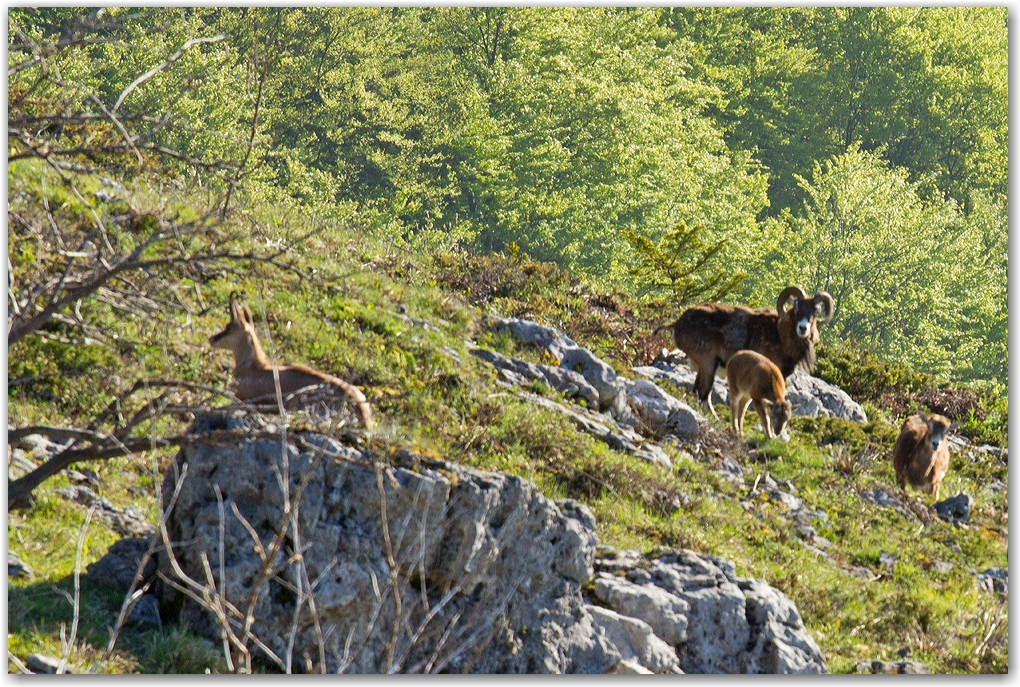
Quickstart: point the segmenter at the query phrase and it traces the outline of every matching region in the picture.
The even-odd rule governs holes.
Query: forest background
[[[676,282],[649,255],[681,260],[677,246],[708,246],[709,261],[692,278],[731,285],[727,300],[771,307],[777,291],[790,282],[834,295],[837,315],[822,331],[823,342],[847,342],[946,379],[980,383],[1004,395],[1007,378],[1007,8],[404,8],[177,8],[134,9],[12,8],[9,12],[9,122],[31,122],[33,114],[85,103],[85,113],[24,136],[29,148],[11,147],[11,178],[38,156],[30,141],[46,139],[47,150],[74,149],[75,136],[116,149],[121,135],[110,122],[150,122],[144,148],[159,153],[161,182],[214,198],[211,204],[241,203],[376,232],[416,252],[519,251],[568,269],[595,286],[658,299],[675,293]],[[45,61],[32,56],[41,44],[53,46]],[[125,162],[122,181],[134,173]]]

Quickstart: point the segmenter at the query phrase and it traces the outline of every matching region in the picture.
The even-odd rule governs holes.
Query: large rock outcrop
[[[478,673],[811,672],[825,671],[824,662],[789,599],[760,580],[737,578],[727,562],[686,551],[664,550],[648,557],[603,548],[596,561],[595,517],[575,500],[549,501],[528,481],[501,473],[484,472],[403,452],[389,454],[385,465],[373,461],[369,454],[318,434],[293,432],[282,439],[252,438],[235,445],[200,445],[181,449],[175,466],[189,468],[168,523],[175,558],[187,576],[201,582],[212,581],[229,603],[241,604],[258,580],[262,559],[280,525],[287,522],[283,547],[272,562],[278,573],[254,591],[254,635],[284,664],[290,654],[295,670],[319,668],[319,632],[329,672],[474,672]],[[159,586],[163,623],[180,620],[219,643],[220,631],[213,614],[169,584]],[[246,429],[276,431],[257,417],[199,416],[190,432]],[[303,479],[307,483],[293,517],[287,518],[285,492],[294,495]],[[178,579],[166,553],[159,554],[159,570],[169,579]],[[162,483],[164,502],[169,503],[176,484],[172,469]],[[315,615],[306,601],[309,582],[314,588]]]
[[[314,600],[321,628],[332,628],[325,643],[327,670],[366,673],[394,671],[435,671],[495,673],[560,672],[607,672],[622,658],[594,628],[580,596],[580,586],[590,575],[595,542],[593,517],[586,508],[570,500],[557,506],[521,478],[403,456],[406,465],[381,467],[381,496],[376,466],[361,452],[320,435],[306,434],[285,446],[291,494],[320,451],[324,454],[304,490],[298,513],[308,580],[318,580]],[[220,572],[220,514],[215,488],[218,484],[224,504],[225,597],[238,604],[247,594],[262,564],[248,532],[232,511],[235,506],[267,548],[284,516],[284,497],[278,475],[284,471],[280,441],[250,440],[236,447],[201,446],[182,450],[177,458],[190,466],[170,521],[175,556],[186,574],[204,581],[202,551]],[[258,591],[253,631],[281,660],[286,654],[301,581],[298,566],[284,560],[295,552],[288,550],[278,555],[282,573]],[[182,620],[214,639],[220,636],[212,616],[193,601],[163,587],[164,619],[178,609]],[[319,656],[313,616],[306,605],[299,614],[293,656]],[[254,419],[200,417],[193,423],[193,432],[252,426]],[[386,542],[387,534],[397,568],[397,589],[401,600],[398,624]],[[175,487],[171,474],[163,482],[166,503]],[[164,554],[159,567],[168,576],[174,575]],[[294,546],[292,529],[286,539]]]

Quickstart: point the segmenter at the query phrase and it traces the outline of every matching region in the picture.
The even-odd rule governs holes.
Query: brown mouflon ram
[[[950,458],[947,434],[959,425],[941,415],[935,414],[928,416],[921,412],[906,419],[894,446],[892,459],[898,485],[905,491],[907,483],[914,488],[930,494],[937,500],[941,484],[948,470]]]
[[[741,350],[732,355],[726,365],[726,375],[728,380],[731,409],[731,427],[738,436],[742,435],[744,418],[748,407],[752,403],[760,419],[763,432],[770,438],[780,437],[787,441],[786,426],[792,414],[790,405],[785,399],[785,381],[778,367],[765,356],[750,350]]]
[[[827,323],[834,314],[833,298],[823,290],[809,298],[800,286],[788,286],[780,293],[775,310],[750,308],[746,306],[717,303],[704,303],[686,309],[674,323],[659,328],[656,332],[671,328],[676,346],[686,353],[696,374],[695,392],[700,401],[707,405],[713,416],[719,418],[709,400],[715,374],[737,351],[746,349],[761,353],[776,365],[784,378],[789,377],[799,365],[809,372],[813,371],[815,360],[814,346],[819,340],[817,325]],[[818,315],[824,309],[824,318]],[[793,304],[786,307],[792,297]]]
[[[209,342],[212,347],[232,350],[235,360],[235,366],[233,371],[235,396],[242,401],[275,396],[276,392],[272,363],[261,347],[256,331],[252,313],[248,306],[232,299],[230,305],[231,319],[224,330],[210,337]],[[338,378],[301,365],[279,365],[277,368],[281,393],[287,395],[308,386],[327,384],[338,388],[356,408],[365,429],[372,431],[374,426],[371,410],[364,394],[354,386]]]

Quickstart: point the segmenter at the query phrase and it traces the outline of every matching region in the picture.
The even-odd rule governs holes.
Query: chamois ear
[[[244,318],[244,322],[250,325],[254,326],[254,320],[252,312],[246,304],[242,304],[240,307],[245,319]]]
[[[231,321],[242,321],[243,317],[240,310],[241,304],[237,301],[232,298],[229,305],[229,310]]]
[[[918,415],[921,421],[925,423],[930,425],[930,421],[926,414],[922,411],[918,411]]]

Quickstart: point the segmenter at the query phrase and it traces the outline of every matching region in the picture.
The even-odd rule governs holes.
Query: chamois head
[[[788,286],[780,294],[777,300],[777,310],[781,320],[787,318],[794,321],[796,334],[803,339],[817,339],[817,328],[814,323],[824,324],[832,318],[834,311],[834,304],[831,295],[824,291],[820,291],[810,299],[800,286]],[[786,306],[791,297],[794,299],[791,307],[787,309]],[[825,314],[823,318],[818,318],[819,312],[822,308]]]
[[[928,426],[927,436],[932,452],[938,451],[948,432],[958,427],[959,423],[951,423],[949,419],[941,415],[935,414],[931,416],[927,416],[924,412],[918,412],[919,418]]]
[[[253,341],[257,341],[253,316],[251,310],[244,304],[232,298],[229,307],[231,317],[230,321],[222,331],[209,337],[209,343],[214,348],[224,348],[235,352],[246,346],[251,346]]]

